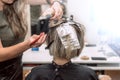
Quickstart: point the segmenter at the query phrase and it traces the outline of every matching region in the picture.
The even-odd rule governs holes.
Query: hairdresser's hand
[[[54,2],[52,6],[50,7],[54,10],[53,14],[54,12],[52,19],[58,19],[62,18],[63,13],[63,9],[61,8],[63,8],[59,2]]]
[[[42,16],[51,15],[53,17],[51,19],[59,20],[61,18],[63,14],[63,10],[61,5],[59,4],[61,3],[55,2],[54,2],[52,6],[46,10],[44,12],[42,15]]]
[[[44,33],[39,34],[41,35],[37,35],[35,34],[32,36],[31,37],[29,41],[30,41],[30,47],[38,47],[42,45],[45,41],[46,37],[46,34]]]
[[[43,12],[42,16],[50,15],[53,16],[54,14],[54,9],[53,8],[49,8]]]

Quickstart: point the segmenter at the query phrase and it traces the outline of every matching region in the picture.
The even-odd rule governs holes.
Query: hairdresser
[[[27,4],[36,5],[45,4],[49,3],[51,6],[49,10],[53,12],[47,12],[50,13],[55,13],[53,14],[51,19],[57,19],[61,18],[61,17],[63,13],[61,3],[61,1],[57,0],[0,0],[0,80],[22,80],[23,70],[22,59],[22,53],[28,49],[32,47],[38,47],[42,45],[42,43],[44,43],[46,36],[46,34],[44,32],[39,35],[32,35],[29,39],[25,40],[24,39],[28,30],[28,26],[29,24],[27,22],[27,17],[25,12],[26,6]],[[30,45],[35,39],[38,39],[34,44]],[[45,16],[47,14],[46,12]]]

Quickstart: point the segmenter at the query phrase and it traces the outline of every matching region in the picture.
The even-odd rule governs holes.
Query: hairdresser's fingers
[[[38,40],[41,39],[44,34],[45,33],[40,33],[40,35],[33,35],[31,38],[30,46],[33,47],[35,47],[39,45],[40,44],[42,44],[42,42],[38,43]]]
[[[64,14],[59,11],[55,13],[55,15],[50,19],[53,19],[58,20],[62,18],[62,14]]]
[[[42,16],[50,15],[53,16],[54,15],[54,11],[53,8],[50,8],[46,10],[42,13]]]
[[[36,39],[40,36],[35,34],[31,36],[30,39],[30,44]]]
[[[61,18],[62,18],[63,12],[61,10],[55,9],[53,10],[55,11],[53,17],[50,19],[56,19],[54,20],[58,19],[57,20]]]
[[[43,33],[39,39],[35,44],[36,48],[37,47],[41,46],[44,42],[46,38],[46,34]]]
[[[43,33],[41,33],[41,34],[37,36],[38,37],[34,39],[30,44],[30,46],[33,45],[39,40]]]
[[[44,43],[46,39],[46,35],[47,37],[46,33],[45,35],[43,35],[41,39],[38,40],[38,43]]]
[[[63,10],[61,6],[58,2],[55,2],[51,8],[54,10],[54,14],[52,18],[50,19],[60,19],[61,18],[63,14]]]
[[[41,42],[44,43],[46,39],[47,35],[45,34],[42,39]]]

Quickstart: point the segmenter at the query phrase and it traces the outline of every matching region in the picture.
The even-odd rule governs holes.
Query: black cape
[[[30,75],[29,73],[25,80],[98,80],[98,78],[95,72],[91,69],[87,67],[77,64],[76,64],[69,62],[68,63],[61,66],[57,65],[53,62],[52,64],[42,65],[35,67],[32,69]]]

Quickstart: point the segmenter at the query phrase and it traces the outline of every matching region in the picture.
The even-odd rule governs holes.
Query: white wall
[[[86,33],[85,38],[88,43],[97,43],[98,39],[97,41],[98,37],[97,39],[98,35],[97,34],[97,28],[95,23],[94,22],[93,15],[91,7],[92,7],[91,4],[91,0],[68,0],[67,3],[67,12],[68,16],[72,14],[74,15],[74,20],[81,23],[81,24],[85,25],[86,29]]]
[[[110,37],[120,37],[120,30],[119,32],[120,26],[120,7],[119,3],[120,5],[120,0],[68,0],[67,3],[67,12],[68,16],[72,14],[74,15],[76,21],[80,22],[81,24],[85,25],[86,29],[86,33],[85,37],[88,43],[98,43],[100,38],[99,33],[100,30],[104,32],[105,32],[105,36],[107,32],[107,36]]]

